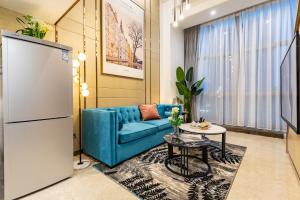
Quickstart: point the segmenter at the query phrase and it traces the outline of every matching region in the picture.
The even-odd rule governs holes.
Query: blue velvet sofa
[[[142,121],[140,112],[138,106],[116,107],[108,108],[86,109],[82,112],[82,128],[83,152],[104,163],[111,167],[140,153],[156,146],[164,142],[163,137],[166,134],[173,132],[173,128],[168,122],[168,118],[174,105],[159,104],[157,106],[161,119],[158,120]],[[180,111],[182,110],[181,106],[176,105]]]

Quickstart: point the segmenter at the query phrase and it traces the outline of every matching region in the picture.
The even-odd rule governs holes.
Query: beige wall
[[[14,32],[22,27],[20,25],[16,20],[16,17],[19,17],[23,15],[23,14],[12,11],[5,8],[0,7],[0,29],[2,29]],[[53,27],[53,30],[49,31],[46,36],[45,39],[49,41],[55,41],[55,32]]]
[[[172,103],[174,98],[180,95],[179,94],[176,85],[177,78],[176,77],[176,70],[178,66],[184,67],[184,31],[178,27],[174,28],[172,24],[173,20],[172,14],[173,10],[173,1],[170,0],[166,1],[160,1],[160,36],[161,40],[160,47],[161,52],[160,53],[160,65],[165,67],[160,68],[161,79],[160,92],[160,99],[161,103]]]
[[[135,2],[145,10],[145,80],[102,74],[101,57],[101,31],[100,20],[102,14],[99,7],[101,0],[97,0],[97,12],[94,0],[85,0],[85,36],[87,60],[86,63],[86,81],[89,86],[90,94],[86,101],[86,108],[119,106],[136,105],[144,103],[159,103],[160,99],[159,94],[160,85],[159,44],[159,0],[136,0]],[[80,0],[57,24],[56,28],[57,32],[57,42],[73,47],[73,57],[76,57],[79,51],[83,51],[83,0]],[[78,151],[78,131],[79,127],[78,118],[78,100],[79,96],[78,88],[78,84],[74,84],[74,131],[76,134],[76,138],[74,141],[74,149]],[[83,72],[83,63],[81,63],[81,72]],[[82,107],[84,107],[84,100],[82,97]],[[98,22],[95,21],[95,15],[97,16]],[[83,73],[81,73],[82,81],[84,78]],[[99,55],[96,58],[96,49]],[[96,90],[99,93],[96,95]]]

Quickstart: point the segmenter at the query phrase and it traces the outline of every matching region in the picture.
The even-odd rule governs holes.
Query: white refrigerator
[[[2,199],[8,200],[17,198],[28,194],[48,186],[69,177],[73,175],[73,121],[72,117],[73,113],[72,96],[72,69],[71,48],[63,45],[29,37],[10,32],[2,31],[0,61],[1,65],[0,88],[0,109],[1,113],[0,118],[1,166],[1,177],[2,185],[1,189]]]

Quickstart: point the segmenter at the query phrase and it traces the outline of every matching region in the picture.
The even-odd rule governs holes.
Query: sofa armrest
[[[89,109],[87,110],[83,110],[82,115],[82,128],[83,150],[84,152],[101,161],[110,166],[113,166],[116,162],[116,157],[118,136],[117,131],[118,133],[117,118],[117,112],[111,110]]]

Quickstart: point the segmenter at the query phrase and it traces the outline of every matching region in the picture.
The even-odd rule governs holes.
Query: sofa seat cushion
[[[135,140],[145,137],[149,135],[155,134],[158,130],[158,128],[157,127],[153,125],[140,122],[135,122],[131,123],[123,124],[123,128],[119,131],[119,143],[126,143]]]
[[[142,123],[144,123],[156,126],[157,127],[159,131],[171,128],[172,127],[168,121],[168,118],[162,118],[164,119],[154,120],[145,121]]]

